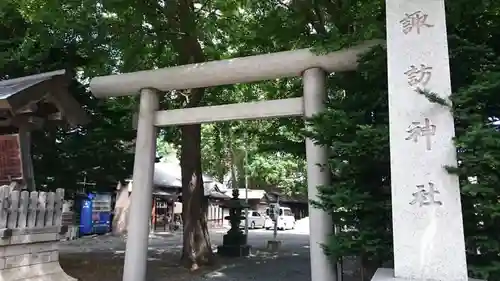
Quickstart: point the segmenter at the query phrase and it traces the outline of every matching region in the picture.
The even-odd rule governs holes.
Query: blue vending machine
[[[93,212],[92,210],[93,233],[96,234],[103,234],[107,233],[111,231],[111,224],[112,202],[112,195],[109,193],[95,193],[92,200]]]
[[[110,232],[111,228],[111,216],[112,198],[110,193],[87,193],[78,199],[78,203],[80,211],[80,217],[79,236],[82,236],[94,234],[104,234]]]
[[[86,196],[80,196],[77,201],[80,208],[79,209],[80,215],[79,236],[89,235],[93,233],[92,213],[93,209],[92,202],[93,195],[91,194],[86,194]]]

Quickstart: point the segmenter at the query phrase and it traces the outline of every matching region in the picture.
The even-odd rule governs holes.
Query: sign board
[[[180,202],[174,202],[174,206],[173,211],[174,214],[182,214],[182,203]]]
[[[12,135],[0,135],[0,185],[10,184],[12,180],[18,180],[23,178],[22,166],[21,153],[19,139],[18,134]]]
[[[272,220],[276,220],[278,218],[279,214],[280,205],[277,203],[272,203],[270,204],[269,205],[269,215]]]

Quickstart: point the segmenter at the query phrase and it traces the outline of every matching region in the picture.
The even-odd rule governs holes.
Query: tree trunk
[[[239,149],[236,154],[237,155],[236,162],[236,166],[238,173],[237,172],[238,178],[237,180],[238,184],[238,188],[245,188],[246,181],[245,176],[246,178],[245,163],[246,158],[245,160],[246,155],[244,150]]]
[[[365,254],[361,254],[361,280],[364,281],[368,281],[372,278],[376,271],[380,266],[381,262],[370,260]]]
[[[181,262],[193,271],[203,265],[212,263],[214,257],[211,246],[207,223],[207,216],[208,202],[204,196],[204,191],[202,175],[201,150],[201,124],[181,126],[181,154],[180,161],[182,173],[183,227],[183,251]],[[165,6],[167,18],[170,26],[169,30],[178,32],[179,36],[172,38],[173,46],[178,55],[178,61],[180,65],[204,62],[206,59],[199,41],[193,0],[179,0]],[[199,106],[204,93],[204,89],[193,89],[184,91],[187,98],[186,108]]]
[[[182,126],[182,134],[181,163],[182,171],[183,225],[183,243],[182,264],[193,270],[197,270],[200,266],[213,263],[214,255],[211,248],[210,238],[208,232],[206,212],[208,205],[208,201],[204,195],[204,191],[201,167],[201,151],[200,147],[201,139],[201,124]]]

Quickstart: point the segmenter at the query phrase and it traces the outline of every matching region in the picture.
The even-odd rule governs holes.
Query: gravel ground
[[[309,236],[300,230],[280,232],[278,238],[284,242],[278,254],[268,253],[265,248],[267,241],[272,239],[272,231],[260,230],[251,230],[249,236],[249,244],[253,246],[252,256],[245,258],[218,259],[218,264],[213,267],[203,269],[194,273],[189,272],[178,265],[181,248],[181,233],[165,233],[150,236],[148,266],[148,281],[248,281],[252,280],[265,281],[310,281],[310,267],[308,243]],[[82,281],[121,281],[125,244],[125,238],[104,235],[106,236],[87,237],[62,243],[60,248],[61,254],[61,265],[68,274]],[[356,271],[355,261],[344,262],[344,281],[356,281],[360,280]],[[222,244],[222,237],[226,230],[211,231],[211,239],[214,246]]]

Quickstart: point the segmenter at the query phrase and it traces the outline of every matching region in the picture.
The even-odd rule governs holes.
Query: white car
[[[247,214],[248,222],[248,228],[251,229],[260,228],[264,228],[266,219],[266,217],[258,212],[259,211],[252,210],[248,210]],[[240,221],[240,227],[245,227],[245,220]],[[245,216],[245,211],[243,211],[243,216]]]
[[[279,215],[277,219],[277,228],[280,230],[294,229],[295,227],[295,217],[290,208],[286,207],[280,207],[279,211]],[[274,228],[274,222],[270,219],[266,220],[265,225],[266,229],[270,229]],[[269,209],[270,208],[266,209],[266,215],[269,215]]]

